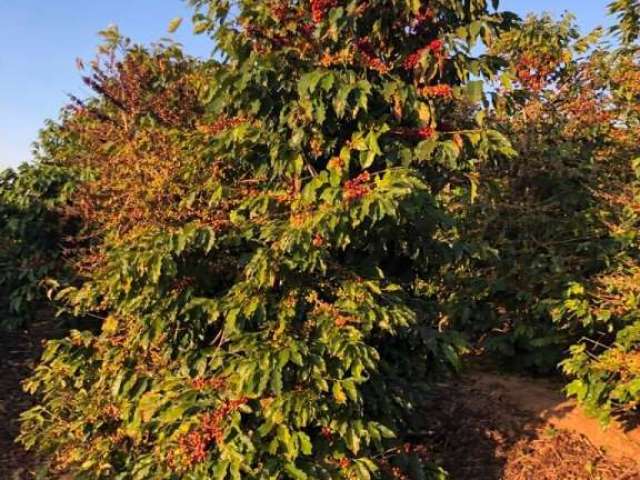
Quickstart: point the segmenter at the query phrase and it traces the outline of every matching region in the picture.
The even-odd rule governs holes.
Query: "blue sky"
[[[166,36],[168,21],[177,16],[189,16],[190,12],[181,0],[0,0],[0,167],[14,166],[30,158],[31,144],[46,118],[56,118],[60,107],[66,103],[68,92],[83,97],[87,92],[80,80],[80,75],[75,66],[75,58],[93,59],[98,41],[97,32],[111,24],[117,24],[122,32],[139,42],[148,43]],[[548,11],[559,16],[564,10],[574,11],[585,31],[606,22],[605,11],[608,0],[502,0],[501,8],[515,11],[522,15],[529,11]],[[205,38],[192,36],[186,24],[174,36],[192,54],[202,56],[210,54],[211,44]]]

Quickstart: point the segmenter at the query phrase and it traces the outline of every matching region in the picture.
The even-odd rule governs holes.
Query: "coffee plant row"
[[[49,344],[26,388],[38,403],[22,415],[21,443],[43,457],[42,475],[87,479],[419,479],[447,477],[419,441],[430,414],[421,407],[433,380],[460,368],[467,352],[480,351],[523,368],[550,371],[560,364],[569,381],[567,391],[603,420],[635,415],[640,401],[640,268],[637,231],[640,208],[640,66],[637,47],[638,9],[632,2],[614,2],[609,9],[618,17],[614,48],[601,30],[582,37],[569,15],[558,22],[545,16],[522,20],[486,0],[292,0],[256,1],[191,0],[195,33],[210,36],[217,52],[209,59],[193,59],[169,42],[143,48],[108,28],[97,59],[81,67],[94,96],[72,101],[41,133],[35,162],[0,177],[0,289],[2,324],[9,329],[57,313],[87,321],[87,327]]]

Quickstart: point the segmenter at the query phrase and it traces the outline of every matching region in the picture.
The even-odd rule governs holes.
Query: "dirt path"
[[[528,378],[479,372],[473,372],[461,379],[439,386],[430,406],[428,420],[431,424],[426,444],[455,480],[640,480],[640,430],[625,433],[618,425],[613,425],[605,432],[596,421],[588,417],[578,408],[559,393],[558,386],[545,381]]]
[[[568,400],[557,390],[557,386],[545,381],[520,378],[516,376],[509,376],[486,373],[480,373],[473,376],[474,385],[494,396],[498,396],[506,400],[538,418],[551,428],[570,431],[583,435],[595,446],[602,449],[615,456],[632,458],[640,460],[640,428],[625,432],[621,425],[613,422],[605,429],[594,419],[585,415],[583,411],[577,407],[574,401]]]

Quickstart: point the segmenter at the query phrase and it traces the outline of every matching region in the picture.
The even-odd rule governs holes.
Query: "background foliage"
[[[477,200],[463,213],[464,239],[475,239],[479,254],[456,284],[465,286],[455,294],[453,313],[461,330],[471,333],[483,347],[498,354],[511,365],[541,371],[553,370],[562,359],[564,372],[575,379],[568,387],[568,394],[575,395],[605,421],[612,411],[633,410],[638,404],[637,336],[638,322],[638,166],[640,151],[638,144],[638,58],[636,49],[609,50],[597,30],[582,38],[569,15],[557,22],[545,16],[528,18],[520,29],[504,34],[491,50],[510,63],[510,81],[498,87],[508,92],[498,100],[490,122],[508,138],[519,155],[513,158],[494,157],[479,169]]]
[[[47,303],[46,291],[69,279],[71,275],[66,256],[78,231],[78,224],[68,210],[69,202],[75,187],[75,176],[64,168],[43,163],[32,166],[24,165],[17,171],[7,170],[0,173],[0,276],[0,328],[17,328],[34,317]]]

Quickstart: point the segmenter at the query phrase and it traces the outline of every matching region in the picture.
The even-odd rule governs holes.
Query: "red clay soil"
[[[427,407],[430,426],[425,443],[437,461],[449,472],[452,480],[640,480],[640,431],[626,432],[614,424],[605,432],[596,421],[587,417],[571,402],[564,400],[556,385],[530,378],[474,372],[464,378],[438,387],[436,395]]]
[[[613,421],[605,428],[596,420],[585,415],[583,411],[577,407],[574,401],[566,399],[560,391],[561,386],[547,381],[520,377],[487,373],[475,373],[472,380],[477,387],[501,396],[518,407],[544,421],[549,428],[574,432],[585,436],[597,447],[605,450],[614,456],[633,458],[640,460],[640,427],[627,431],[619,424]]]
[[[533,379],[479,372],[473,372],[460,379],[437,386],[430,404],[425,406],[423,418],[426,426],[416,439],[428,448],[433,459],[449,471],[451,480],[640,480],[640,438],[640,431],[624,432],[615,425],[605,432],[594,420],[588,418],[570,402],[565,401],[556,385]],[[18,415],[31,405],[31,400],[21,391],[20,384],[29,374],[40,354],[42,340],[56,335],[46,324],[32,327],[30,332],[0,333],[0,480],[33,479],[34,459],[14,442],[18,429]]]

